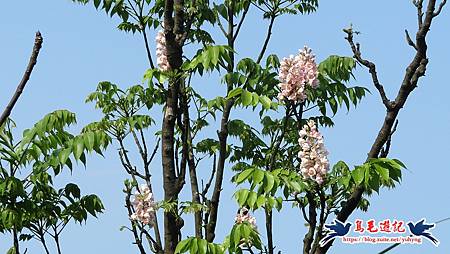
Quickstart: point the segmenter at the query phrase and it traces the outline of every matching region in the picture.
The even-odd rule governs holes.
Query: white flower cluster
[[[155,219],[155,214],[157,207],[157,205],[153,198],[153,194],[150,190],[149,186],[143,183],[139,188],[134,195],[134,199],[132,203],[135,211],[131,216],[132,220],[138,221],[145,225],[153,226],[153,223]]]
[[[169,62],[167,56],[167,52],[165,35],[163,30],[161,30],[157,33],[156,40],[156,49],[157,63],[159,67],[162,71],[166,71],[170,70],[170,67]]]
[[[281,91],[278,95],[279,100],[286,98],[289,100],[297,102],[303,102],[306,98],[306,87],[316,88],[319,84],[318,77],[318,72],[317,65],[315,61],[315,57],[311,49],[306,46],[301,51],[300,49],[299,54],[293,56],[292,54],[289,58],[285,58],[281,61],[280,66],[279,78],[281,82],[278,86],[280,87]]]
[[[299,152],[299,157],[301,160],[300,169],[301,173],[305,178],[309,178],[315,181],[319,184],[322,184],[327,173],[329,169],[329,162],[327,157],[328,153],[324,145],[323,135],[318,131],[314,121],[310,120],[302,129],[299,133],[300,137],[298,141],[302,151]]]

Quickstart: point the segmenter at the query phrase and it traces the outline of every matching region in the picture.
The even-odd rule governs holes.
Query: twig
[[[409,31],[405,29],[406,40],[407,40],[408,45],[409,45],[415,49],[417,52],[417,47],[413,41],[412,40],[408,32]]]

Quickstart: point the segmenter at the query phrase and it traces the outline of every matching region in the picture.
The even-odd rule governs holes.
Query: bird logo
[[[407,223],[410,232],[415,236],[425,237],[426,238],[432,242],[435,246],[439,246],[439,242],[428,230],[433,228],[435,227],[435,223],[429,224],[425,224],[425,219],[423,219],[418,222],[414,223],[410,222]]]
[[[324,246],[330,241],[337,237],[342,237],[348,234],[349,231],[352,224],[353,223],[349,223],[349,222],[344,225],[344,223],[336,219],[334,219],[332,224],[328,224],[324,225],[329,231],[325,237],[320,242],[320,246],[322,247]]]

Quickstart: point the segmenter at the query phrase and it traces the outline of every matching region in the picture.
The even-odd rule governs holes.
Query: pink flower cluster
[[[249,211],[247,208],[243,207],[241,208],[240,208],[235,218],[235,223],[239,224],[244,222],[248,222],[249,223],[255,228],[257,227],[256,222],[256,218],[250,215]]]
[[[281,61],[280,66],[279,78],[281,82],[278,86],[280,87],[281,91],[277,96],[281,100],[285,98],[292,101],[299,102],[303,102],[306,98],[306,89],[308,85],[312,88],[316,88],[319,85],[317,65],[315,61],[315,57],[311,49],[306,46],[295,56],[291,55],[289,58],[285,58]]]
[[[134,199],[132,203],[135,211],[135,213],[131,215],[131,219],[140,222],[145,225],[153,226],[153,223],[155,218],[156,206],[156,202],[154,201],[153,194],[147,185],[143,183],[139,188],[134,195]]]
[[[167,56],[166,42],[165,35],[163,30],[161,30],[157,33],[156,40],[156,49],[157,63],[159,67],[162,71],[166,71],[170,70],[170,67]]]
[[[328,153],[324,145],[323,137],[317,129],[316,125],[314,121],[310,120],[302,129],[299,133],[300,137],[298,141],[302,151],[299,152],[299,158],[301,159],[300,170],[304,178],[309,178],[315,181],[319,184],[322,184],[327,173],[329,169],[329,162],[327,158]]]

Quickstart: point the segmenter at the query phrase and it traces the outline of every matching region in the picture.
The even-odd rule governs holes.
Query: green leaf
[[[266,200],[265,196],[261,195],[259,195],[256,202],[256,205],[258,208],[264,205],[266,201]]]
[[[380,177],[377,172],[373,172],[370,176],[369,184],[370,188],[378,193],[379,193],[379,189],[381,184],[380,181]]]
[[[197,253],[198,249],[198,245],[197,240],[198,242],[197,238],[192,238],[190,246],[190,253],[195,254]]]
[[[275,180],[273,175],[268,172],[265,172],[264,185],[264,189],[265,193],[269,193],[272,189],[274,185]]]
[[[392,161],[393,161],[397,164],[401,166],[401,167],[406,169],[407,167],[406,168],[405,164],[403,164],[400,160],[396,159],[392,159]]]
[[[243,206],[247,200],[248,196],[250,191],[246,189],[242,189],[237,192],[238,196],[237,195],[238,200],[238,204],[241,206]]]
[[[375,164],[374,166],[376,171],[377,171],[383,181],[389,181],[390,179],[389,173],[389,169],[383,167],[378,164]]]
[[[270,98],[264,95],[262,96],[259,97],[259,98],[262,105],[265,110],[270,109],[271,102],[272,102]]]
[[[62,165],[66,164],[66,162],[71,152],[71,149],[69,148],[67,148],[65,149],[61,151],[60,150],[59,157],[60,162]]]
[[[241,99],[243,106],[249,106],[252,102],[252,93],[246,90],[243,90],[241,94]]]
[[[87,132],[89,133],[85,133],[83,137],[85,146],[88,150],[88,151],[92,151],[94,147],[95,141],[95,134],[92,132]]]
[[[79,160],[82,153],[83,153],[84,147],[84,143],[82,139],[77,139],[74,141],[73,148],[72,146],[74,156],[76,160]]]
[[[197,241],[198,245],[198,253],[201,254],[206,254],[207,252],[208,242],[206,240],[202,239],[198,239]]]
[[[246,203],[252,208],[254,207],[257,200],[258,196],[256,192],[251,191],[248,196],[247,201]]]
[[[249,168],[245,170],[239,174],[236,180],[237,185],[238,184],[241,184],[243,182],[253,173],[254,169],[255,168]]]
[[[259,169],[255,169],[253,172],[253,177],[252,175],[253,181],[253,183],[257,184],[261,183],[261,182],[264,178],[264,171],[263,171]]]
[[[352,177],[357,185],[361,184],[363,182],[366,169],[364,166],[358,166],[351,172]]]
[[[243,90],[241,87],[238,87],[234,89],[229,92],[227,98],[231,98],[237,96],[241,94]]]

